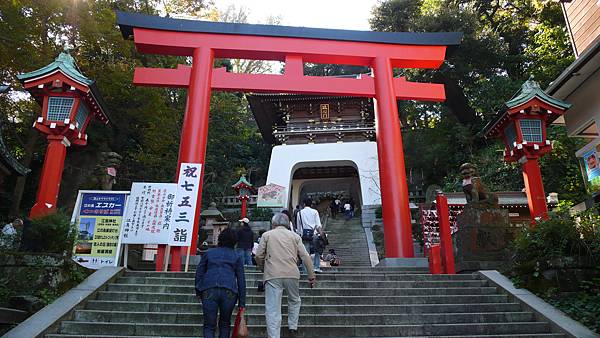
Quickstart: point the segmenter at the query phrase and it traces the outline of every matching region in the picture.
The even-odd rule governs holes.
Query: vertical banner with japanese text
[[[122,234],[122,244],[168,244],[169,228],[173,216],[176,188],[176,183],[147,183],[133,182],[131,189],[131,193],[128,204],[123,223]]]
[[[73,255],[73,259],[79,264],[91,269],[97,269],[107,266],[115,266],[117,262],[119,243],[120,229],[124,213],[127,195],[130,193],[126,191],[80,191],[78,196],[77,201],[72,218],[72,223],[75,223],[78,231],[77,237],[74,244]]]
[[[190,246],[194,227],[196,206],[201,201],[197,201],[198,197],[201,174],[201,164],[197,163],[181,163],[179,173],[173,215],[169,232],[169,239],[168,244],[172,246]]]

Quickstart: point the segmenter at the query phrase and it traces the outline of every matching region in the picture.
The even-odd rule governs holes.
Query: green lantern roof
[[[531,100],[536,97],[546,103],[560,108],[563,110],[568,110],[571,106],[571,104],[554,98],[543,91],[540,87],[538,83],[534,80],[533,76],[529,76],[531,77],[524,83],[519,91],[508,101],[504,104],[510,109],[516,107],[525,103]]]
[[[249,187],[250,187],[254,186],[249,182],[247,181],[245,176],[243,174],[238,181],[234,184],[233,183],[232,188],[237,188],[238,186],[245,185]]]
[[[94,81],[84,76],[79,70],[77,66],[73,57],[66,51],[65,52],[61,52],[59,56],[51,63],[37,70],[27,73],[17,75],[17,78],[21,81],[25,81],[29,79],[43,76],[52,73],[57,70],[60,70],[62,73],[76,81],[84,84],[90,87],[94,82]]]
[[[96,85],[95,81],[90,79],[83,75],[77,66],[74,58],[66,50],[60,53],[58,57],[51,63],[37,70],[27,73],[17,75],[17,78],[23,83],[33,79],[42,78],[50,75],[58,71],[74,81],[82,84],[88,87],[90,90],[92,98],[98,105],[99,109],[94,112],[95,117],[106,124],[108,123],[110,119],[107,112],[106,105]],[[40,98],[35,95],[34,96],[39,103]]]

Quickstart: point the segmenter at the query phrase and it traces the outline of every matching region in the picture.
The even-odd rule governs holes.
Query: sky
[[[266,23],[268,16],[279,16],[281,20],[280,25],[322,28],[328,28],[358,30],[371,30],[368,21],[371,14],[372,7],[377,4],[377,0],[214,0],[215,5],[221,10],[225,10],[229,5],[234,5],[238,8],[242,6],[247,8],[249,13],[249,23]]]

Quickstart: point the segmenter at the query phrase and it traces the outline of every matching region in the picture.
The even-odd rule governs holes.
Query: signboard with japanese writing
[[[176,190],[176,183],[142,183],[136,182],[132,184],[130,196],[122,227],[122,244],[167,244],[168,240],[169,228],[173,215]]]
[[[120,227],[123,219],[128,191],[80,191],[71,221],[76,225],[78,232],[74,245],[73,258],[79,264],[88,268],[97,269],[107,266],[114,266],[118,265]]]
[[[286,187],[272,183],[263,186],[258,188],[258,192],[257,207],[284,207],[284,203],[286,196]]]
[[[172,246],[191,246],[193,229],[195,220],[196,207],[198,203],[198,197],[201,174],[201,164],[197,163],[181,163],[178,177],[177,190],[171,224],[168,244]]]

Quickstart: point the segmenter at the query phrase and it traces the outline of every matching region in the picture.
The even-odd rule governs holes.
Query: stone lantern
[[[496,114],[495,118],[486,125],[484,132],[486,138],[502,138],[505,144],[504,157],[505,162],[518,162],[522,167],[524,180],[532,222],[538,219],[546,219],[548,210],[538,159],[552,150],[552,141],[547,139],[546,127],[563,114],[571,105],[548,95],[540,88],[539,84],[530,77],[512,99],[505,103],[504,107]]]
[[[83,75],[78,68],[72,56],[66,51],[60,54],[53,62],[46,66],[37,70],[16,76],[24,87],[42,107],[41,113],[32,126],[47,137],[48,144],[38,188],[36,200],[29,217],[35,218],[55,211],[56,207],[67,148],[71,145],[83,146],[87,144],[87,138],[86,130],[93,117],[103,124],[108,124],[109,120],[104,103],[94,82]]]
[[[247,203],[251,196],[254,191],[253,185],[247,181],[243,174],[240,178],[232,187],[235,190],[238,197],[242,204],[241,209],[241,218],[247,217]]]
[[[203,228],[206,230],[212,230],[212,235],[208,237],[208,241],[213,245],[217,245],[218,240],[218,236],[223,229],[227,228],[229,224],[226,219],[223,215],[217,208],[215,202],[211,202],[208,208],[202,211],[200,215],[201,219],[205,221]]]

